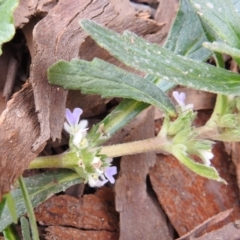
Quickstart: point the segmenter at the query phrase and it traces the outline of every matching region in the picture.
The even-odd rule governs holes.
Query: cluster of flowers
[[[87,129],[88,121],[86,120],[80,120],[80,117],[83,111],[79,108],[75,108],[72,113],[69,109],[66,109],[66,116],[67,122],[64,123],[64,128],[70,135],[70,145],[73,145],[74,150],[79,157],[79,161],[78,165],[82,170],[86,179],[86,182],[92,187],[100,187],[104,185],[108,181],[113,184],[115,180],[113,176],[117,173],[117,169],[115,166],[111,166],[112,158],[104,158],[101,156],[94,156],[90,163],[86,161],[82,157],[81,153],[82,149],[84,149],[88,147],[87,141],[86,137],[88,128]]]
[[[211,164],[211,160],[214,156],[211,150],[211,142],[202,140],[202,143],[199,139],[198,141],[199,145],[198,144],[198,149],[194,149],[193,153],[194,153],[200,157],[206,166],[210,166]],[[186,94],[183,92],[180,93],[174,90],[173,95],[174,98],[178,104],[180,108],[179,119],[181,116],[182,115],[187,114],[187,111],[193,111],[193,104],[190,104],[186,105],[185,102],[186,98]],[[189,141],[191,138],[191,136],[189,136]],[[191,140],[190,143],[189,145],[191,145]],[[193,139],[192,144],[194,141]],[[186,137],[188,137],[187,135]]]

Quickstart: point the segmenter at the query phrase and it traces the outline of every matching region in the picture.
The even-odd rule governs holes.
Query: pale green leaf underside
[[[155,44],[151,44],[132,33],[126,31],[122,36],[89,20],[85,20],[81,22],[82,27],[96,40],[99,45],[106,49],[117,58],[128,65],[150,74],[157,76],[165,80],[172,81],[178,84],[200,90],[223,94],[236,95],[240,95],[240,75],[234,73],[223,69],[217,68],[206,63],[202,63],[177,55],[170,51]]]
[[[64,190],[69,187],[73,185],[81,182],[79,175],[72,171],[68,170],[59,170],[55,172],[48,172],[30,177],[24,179],[28,190],[29,195],[31,199],[33,207],[35,207],[41,203],[54,194]],[[26,213],[25,203],[20,189],[15,189],[12,193],[16,205],[16,209],[18,217]],[[0,232],[4,230],[7,226],[13,222],[11,215],[6,203],[0,219]]]
[[[5,1],[0,1],[0,55],[2,54],[1,45],[4,43],[9,41],[14,36],[15,32],[15,28],[13,22],[13,12],[15,8],[16,8],[18,4],[18,0],[3,0]]]
[[[240,0],[231,0],[234,6],[238,13],[239,11],[240,13]]]
[[[207,42],[203,43],[203,46],[208,49],[212,50],[212,51],[224,54],[227,54],[231,56],[235,59],[238,64],[240,64],[240,50],[230,46],[224,43],[220,42],[214,42],[212,43]]]
[[[7,205],[12,218],[14,223],[17,223],[18,218],[16,210],[16,207],[15,200],[12,195],[10,191],[6,196],[7,201]]]
[[[21,217],[20,222],[21,222],[21,226],[22,234],[24,240],[31,240],[31,235],[29,222],[28,222],[27,218],[23,217]]]
[[[53,84],[59,85],[66,89],[71,89],[80,90],[84,93],[89,94],[99,94],[105,97],[119,97],[137,100],[138,101],[147,103],[158,107],[171,116],[175,116],[175,110],[174,106],[164,92],[159,89],[155,84],[137,75],[130,73],[99,59],[95,59],[91,62],[80,60],[73,60],[70,62],[61,61],[51,66],[48,70],[48,78],[50,83]]]
[[[240,17],[238,13],[231,0],[190,0],[190,1],[197,12],[202,19],[217,33],[220,38],[233,47],[240,48],[240,27],[239,23],[240,21]]]
[[[213,180],[221,182],[225,184],[227,184],[225,180],[220,177],[217,171],[214,167],[204,165],[196,162],[189,157],[182,153],[178,150],[177,149],[173,149],[172,152],[173,155],[184,165],[192,171],[197,174],[203,177]]]

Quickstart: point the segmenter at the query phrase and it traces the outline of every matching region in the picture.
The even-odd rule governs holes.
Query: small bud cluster
[[[174,91],[173,96],[179,105],[180,109],[180,113],[179,114],[178,119],[177,119],[169,125],[168,133],[174,133],[175,137],[173,139],[173,143],[178,144],[178,145],[183,143],[185,151],[184,149],[185,154],[193,154],[198,156],[202,159],[203,163],[207,166],[210,166],[211,164],[210,160],[215,156],[213,154],[211,150],[212,141],[197,139],[196,137],[193,130],[192,123],[196,115],[194,114],[193,109],[193,104],[190,104],[186,105],[185,102],[186,97],[185,93],[181,92],[181,93]]]
[[[64,123],[64,128],[70,135],[70,150],[76,152],[76,154],[79,158],[78,164],[79,168],[77,172],[81,172],[81,177],[82,175],[91,187],[99,187],[103,186],[107,182],[114,183],[115,181],[113,175],[117,174],[117,170],[115,166],[111,166],[112,158],[106,158],[105,156],[99,155],[95,151],[95,153],[88,149],[88,142],[86,138],[88,127],[87,129],[88,121],[86,120],[80,120],[80,117],[83,111],[79,108],[75,108],[72,113],[69,109],[66,109],[66,116],[67,122]]]

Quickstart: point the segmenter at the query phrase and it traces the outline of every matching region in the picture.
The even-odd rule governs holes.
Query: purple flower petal
[[[96,187],[100,187],[104,185],[108,180],[98,180],[95,185]]]
[[[178,93],[180,92],[174,91],[172,94],[173,96],[180,106],[185,106],[185,100],[186,96],[184,92]]]
[[[179,99],[183,102],[184,102],[186,98],[186,94],[184,92],[180,92],[182,93],[179,93]]]
[[[66,118],[69,124],[72,125],[73,121],[72,111],[71,113],[70,109],[67,108],[65,111]]]
[[[72,113],[69,109],[66,109],[66,118],[68,122],[70,125],[71,126],[76,126],[78,123],[81,115],[83,111],[81,111],[83,110],[79,108],[75,108]]]
[[[73,111],[72,115],[73,117],[73,125],[75,126],[79,123],[80,117],[83,111],[83,110],[79,108],[75,108]]]
[[[104,174],[109,181],[109,182],[113,184],[115,181],[114,177],[113,179],[113,174],[114,176],[117,172],[117,168],[114,166],[112,167],[106,167],[104,171]]]

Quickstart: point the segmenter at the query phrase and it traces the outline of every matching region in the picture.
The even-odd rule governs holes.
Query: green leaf
[[[187,156],[183,153],[177,147],[173,147],[171,153],[184,165],[192,171],[197,174],[203,177],[213,180],[221,182],[225,184],[227,184],[227,182],[219,176],[218,172],[217,171],[214,167],[204,165],[196,162]]]
[[[181,0],[177,16],[164,46],[166,48],[180,55],[184,56],[188,56],[188,58],[195,59],[200,61],[204,61],[208,59],[212,54],[212,52],[203,48],[202,45],[203,42],[207,41],[204,31],[200,22],[198,16],[191,5],[188,0]]]
[[[109,114],[98,124],[92,127],[90,131],[87,136],[89,142],[92,147],[98,146],[105,142],[106,141],[111,138],[112,135],[124,126],[142,111],[150,105],[148,104],[129,99],[123,99],[117,107]],[[158,86],[160,81],[159,78],[150,75],[146,75],[145,79],[152,82]],[[167,91],[171,86],[165,85],[163,87],[163,91]]]
[[[25,203],[26,211],[27,209],[27,214],[29,218],[32,235],[33,240],[37,240],[41,239],[39,237],[38,229],[36,221],[36,219],[33,208],[31,201],[30,194],[29,196],[28,190],[23,177],[21,175],[18,180],[19,184],[22,194]]]
[[[132,33],[126,31],[122,36],[89,20],[84,20],[81,24],[86,31],[93,37],[101,47],[107,49],[110,53],[123,62],[128,65],[145,72],[161,78],[164,80],[169,80],[181,85],[200,90],[216,93],[235,95],[240,95],[240,76],[235,73],[227,71],[223,69],[217,68],[208,64],[195,61],[189,59],[178,55],[155,44],[151,44]]]
[[[188,0],[181,0],[178,12],[175,20],[169,34],[164,47],[169,50],[183,56],[187,56],[188,58],[193,59],[200,61],[204,61],[208,59],[212,54],[212,52],[205,49],[202,45],[202,43],[208,40],[205,35],[205,32],[202,26],[198,16],[191,5]],[[167,81],[162,79],[161,84],[158,86],[163,90],[163,86],[169,86],[169,90],[170,89],[177,85],[173,82]]]
[[[6,194],[7,205],[12,218],[14,223],[17,223],[18,219],[16,210],[16,206],[15,201],[10,191],[8,194]]]
[[[1,202],[0,203],[0,219],[2,214],[2,213],[6,203],[6,195],[4,195]]]
[[[206,60],[211,54],[211,52],[202,47],[202,42],[207,40],[205,36],[200,22],[196,13],[193,9],[190,3],[186,0],[182,0],[180,3],[179,10],[176,18],[166,42],[165,47],[166,48],[179,54],[187,56],[190,58],[202,61]],[[92,128],[87,136],[92,146],[98,146],[107,140],[117,131],[121,128],[136,116],[143,110],[149,106],[149,104],[138,102],[134,100],[128,99],[124,99],[106,118],[97,125]],[[155,83],[162,91],[166,92],[175,86],[175,83],[169,81],[165,81],[150,75],[147,75],[147,79]],[[101,134],[99,130],[100,126],[102,126],[104,131],[107,134]],[[185,33],[187,32],[191,33],[191,37]]]
[[[29,223],[26,217],[21,217],[20,220],[21,224],[21,228],[22,232],[23,240],[31,240],[31,236]]]
[[[233,47],[240,48],[240,27],[239,23],[240,21],[240,17],[238,13],[231,0],[211,0],[213,1],[205,0],[189,0],[199,15],[216,33],[221,39]]]
[[[91,145],[92,147],[101,145],[103,143],[109,139],[113,134],[124,126],[136,116],[143,110],[149,106],[149,104],[144,103],[129,99],[125,99],[121,101],[121,103],[109,114],[108,114],[106,118],[98,124],[96,125],[92,128],[87,136],[88,140],[91,141]],[[102,131],[98,128],[103,128]],[[101,136],[101,132],[104,134]]]
[[[232,2],[234,6],[238,13],[239,11],[240,13],[240,0],[232,0]]]
[[[191,5],[188,0],[181,0],[179,8],[178,13],[171,30],[165,43],[164,47],[176,53],[187,57],[193,59],[200,61],[204,61],[209,58],[212,52],[205,49],[202,45],[203,42],[207,41],[206,37],[200,22],[198,16]],[[143,110],[149,106],[149,104],[147,104],[128,99],[124,99],[105,119],[91,129],[88,135],[88,139],[92,141],[92,145],[100,145],[107,140],[117,131],[121,128],[136,116]],[[169,81],[165,81],[150,75],[146,75],[148,79],[156,84],[162,91],[166,92],[175,86],[175,83]],[[103,129],[106,134],[100,137],[99,130],[99,126],[103,126]]]
[[[73,60],[70,62],[60,61],[53,65],[48,70],[48,78],[50,83],[53,84],[59,85],[66,89],[78,89],[87,94],[99,94],[105,97],[119,97],[132,99],[154,105],[158,107],[171,116],[175,116],[176,114],[174,106],[164,92],[159,89],[155,84],[137,75],[130,73],[99,59],[95,59],[91,62],[80,60]]]
[[[13,12],[17,6],[18,4],[18,0],[0,0],[0,56],[2,53],[1,46],[2,44],[11,40],[15,33],[15,28],[13,22]]]
[[[25,178],[25,183],[27,187],[31,200],[33,207],[37,206],[44,201],[54,194],[63,191],[69,187],[78,183],[81,183],[81,179],[79,178],[78,174],[70,170],[60,170],[56,171],[52,171],[33,176],[31,177]],[[11,192],[16,204],[16,208],[18,217],[26,213],[26,209],[22,193],[20,189],[17,189]],[[5,206],[2,215],[0,219],[0,232],[4,230],[7,226],[13,222],[13,220],[10,213],[9,214],[9,209]]]
[[[16,229],[14,225],[12,224],[6,228],[3,232],[4,236],[4,240],[20,240],[20,238]]]
[[[224,43],[220,42],[215,42],[211,43],[207,42],[204,42],[203,45],[206,48],[218,53],[227,54],[233,57],[236,62],[240,65],[240,50],[236,48],[230,46]]]

